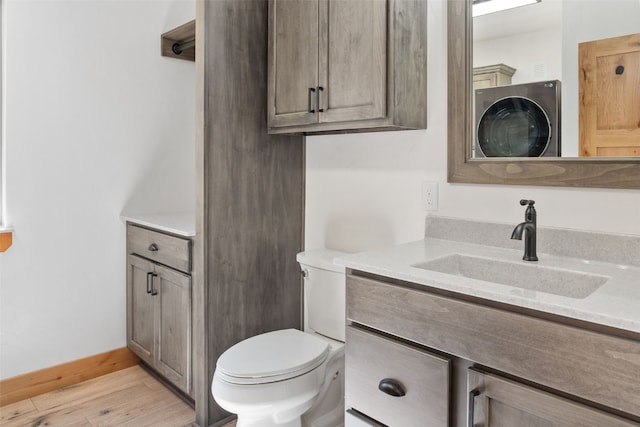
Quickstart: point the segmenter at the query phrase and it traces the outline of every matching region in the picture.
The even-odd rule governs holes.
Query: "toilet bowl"
[[[344,343],[332,342],[327,338],[293,329],[270,332],[250,338],[227,350],[218,361],[212,384],[212,393],[217,403],[228,412],[238,414],[238,427],[255,426],[269,427],[274,426],[297,427],[310,424],[302,424],[302,415],[322,405],[325,399],[331,400],[331,396],[339,396],[333,399],[335,406],[340,406],[340,414],[336,414],[336,424],[314,424],[319,425],[334,426],[341,425],[339,420],[342,410],[341,396],[344,385]],[[247,354],[253,354],[253,358],[246,367],[241,365]]]
[[[236,344],[224,352],[218,359],[211,387],[212,395],[219,406],[231,413],[238,414],[237,427],[336,427],[344,424],[344,269],[333,265],[332,260],[339,253],[323,250],[299,253],[297,258],[305,273],[305,305],[307,309],[308,325],[304,332],[296,329],[277,330],[252,337]]]

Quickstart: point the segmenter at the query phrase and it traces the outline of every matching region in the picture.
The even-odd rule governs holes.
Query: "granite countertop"
[[[538,252],[539,262],[527,262],[522,260],[523,250],[489,246],[481,244],[427,237],[423,240],[382,249],[339,257],[334,262],[345,267],[374,274],[507,304],[640,333],[640,266],[561,256]],[[598,276],[604,283],[593,292],[581,290],[573,297],[496,283],[428,270],[416,265],[455,254],[519,264],[532,269],[532,274],[542,273],[547,268],[588,275]]]
[[[121,219],[129,222],[185,237],[191,237],[195,236],[195,214],[184,212],[182,213],[156,213],[134,214],[121,214]]]

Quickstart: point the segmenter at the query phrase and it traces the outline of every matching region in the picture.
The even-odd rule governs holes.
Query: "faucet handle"
[[[535,202],[534,200],[529,200],[521,199],[520,201],[520,205],[523,206],[527,205],[532,206],[536,203]]]

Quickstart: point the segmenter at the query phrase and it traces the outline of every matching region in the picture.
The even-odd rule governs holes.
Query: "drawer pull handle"
[[[322,101],[321,96],[324,89],[322,86],[318,86],[317,89],[318,92],[316,102],[317,102],[316,107],[317,111],[320,112],[324,112],[324,110],[322,107]]]
[[[158,276],[155,272],[148,272],[147,275],[147,293],[153,296],[157,295],[158,293],[155,287],[154,279]]]
[[[475,403],[475,397],[477,397],[480,393],[479,389],[474,389],[469,392],[468,401],[468,427],[474,427],[474,423]]]
[[[157,252],[159,249],[157,245],[158,244],[153,243],[149,245],[148,250],[152,252]]]
[[[381,380],[378,386],[379,390],[391,396],[396,397],[400,397],[405,396],[406,393],[402,385],[398,381],[388,378],[384,378],[386,379]]]
[[[153,277],[154,273],[152,272],[147,272],[147,276],[146,289],[147,294],[151,294],[153,290]]]
[[[308,95],[308,112],[311,113],[315,113],[315,109],[313,109],[312,104],[312,96],[315,96],[316,89],[314,88],[309,88]]]

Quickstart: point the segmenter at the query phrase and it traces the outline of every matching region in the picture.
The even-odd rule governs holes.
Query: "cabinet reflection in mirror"
[[[630,0],[576,2],[564,0],[542,0],[529,5],[481,15],[477,14],[478,0],[473,1],[473,75],[472,96],[473,119],[471,153],[473,158],[505,157],[640,157],[640,1]]]
[[[509,18],[483,26],[472,17],[472,0],[448,0],[448,182],[492,184],[618,188],[640,188],[639,122],[640,76],[640,53],[612,53],[611,58],[615,66],[607,78],[625,77],[631,90],[624,89],[625,85],[595,84],[599,92],[596,102],[580,94],[580,76],[578,44],[627,35],[635,44],[640,30],[640,3],[636,0],[575,2],[558,0],[542,0],[535,4],[476,18],[499,20],[501,14],[527,13],[525,23]],[[580,145],[586,125],[580,130],[579,105],[582,98],[594,112],[586,121],[609,130],[604,143]],[[523,138],[526,144],[510,144],[502,140],[487,149],[475,137],[479,128],[488,140],[502,134],[514,139]],[[491,107],[492,103],[481,105],[476,112],[476,103],[494,99],[494,104],[509,96],[509,91],[516,91],[518,113],[513,113],[506,102]],[[550,47],[537,47],[533,42],[542,38],[555,40],[555,45],[564,46],[560,52],[552,52]],[[545,6],[557,8],[559,14],[552,20],[546,12],[539,16],[533,10]],[[588,24],[587,16],[597,16],[597,24]],[[602,22],[615,22],[615,33]],[[508,36],[498,36],[497,29],[510,32]],[[480,123],[485,109],[488,113],[485,122]],[[532,28],[533,23],[543,23],[544,27]],[[600,53],[596,53],[596,63],[601,64]],[[628,15],[633,19],[631,23],[623,23]],[[473,33],[484,41],[473,41]],[[502,117],[510,119],[502,122],[497,119]]]

